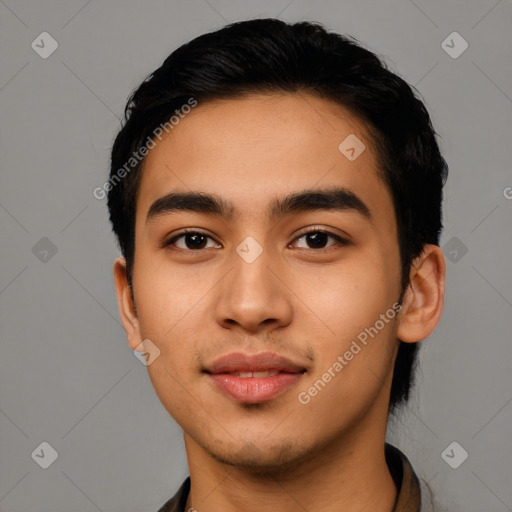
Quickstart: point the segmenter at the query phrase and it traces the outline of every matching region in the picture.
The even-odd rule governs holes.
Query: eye
[[[215,242],[212,238],[204,233],[198,231],[188,230],[177,235],[166,241],[162,244],[162,247],[175,246],[179,249],[185,251],[190,250],[195,251],[207,248],[216,247],[215,243],[208,246],[208,240]]]
[[[337,243],[326,246],[328,239],[330,238],[334,240],[340,245],[345,246],[351,243],[343,238],[328,231],[314,228],[314,229],[309,231],[296,238],[295,241],[298,241],[304,238],[307,245],[306,247],[298,247],[303,248],[323,249],[331,247]]]
[[[221,248],[220,244],[218,244],[208,235],[199,231],[187,230],[163,242],[162,247],[174,246],[183,251],[199,251],[206,248]],[[328,231],[315,228],[297,237],[294,242],[305,239],[306,247],[297,247],[301,249],[325,249],[337,245],[345,246],[351,243],[340,236]],[[329,239],[335,240],[333,244],[326,245]]]

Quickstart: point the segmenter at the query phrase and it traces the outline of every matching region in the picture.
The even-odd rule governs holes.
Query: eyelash
[[[351,245],[349,241],[327,230],[316,228],[314,228],[309,231],[303,233],[294,239],[294,242],[310,234],[315,234],[319,233],[327,235],[335,239],[339,243],[327,247],[318,249],[310,248],[306,248],[306,250],[312,250],[316,252],[324,251],[325,252],[337,248],[338,245],[343,246]],[[204,236],[213,240],[217,243],[211,236],[203,232],[192,229],[187,229],[167,240],[162,243],[162,248],[167,248],[175,243],[179,239],[188,234],[195,234]],[[204,249],[184,249],[178,248],[177,250],[188,252],[200,252]]]

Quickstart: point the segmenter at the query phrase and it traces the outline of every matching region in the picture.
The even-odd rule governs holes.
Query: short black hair
[[[131,288],[135,246],[135,221],[137,193],[143,169],[143,159],[131,160],[149,140],[154,140],[155,128],[167,122],[171,116],[192,100],[201,104],[210,100],[241,97],[253,93],[308,93],[340,104],[364,122],[373,143],[376,148],[380,176],[388,187],[393,199],[401,260],[401,300],[409,282],[409,274],[414,258],[420,254],[426,244],[438,245],[442,226],[442,191],[449,169],[441,155],[429,115],[423,103],[404,80],[389,70],[384,62],[352,37],[329,32],[319,23],[309,22],[287,23],[277,19],[254,19],[230,24],[219,30],[202,35],[176,49],[131,95],[126,105],[124,123],[112,147],[110,178],[106,189],[111,222],[127,265],[128,282]],[[400,342],[390,393],[389,414],[408,400],[413,383],[418,344]]]

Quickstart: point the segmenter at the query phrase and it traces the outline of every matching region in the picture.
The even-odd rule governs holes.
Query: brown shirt
[[[398,490],[397,498],[394,506],[392,512],[434,512],[428,487],[424,483],[420,483],[407,457],[398,449],[390,444],[386,443],[385,448],[386,461]],[[190,477],[187,477],[175,495],[162,506],[157,512],[187,512],[185,508],[190,488]],[[424,502],[422,507],[422,490],[424,497]]]

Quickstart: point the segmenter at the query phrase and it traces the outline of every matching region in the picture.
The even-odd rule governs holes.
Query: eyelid
[[[306,235],[316,233],[320,233],[325,234],[335,239],[339,245],[346,246],[351,244],[348,235],[346,238],[327,229],[319,226],[310,226],[297,234],[291,243],[295,242]],[[161,248],[165,248],[174,244],[178,239],[187,234],[199,234],[211,239],[218,244],[220,243],[212,236],[198,228],[185,228],[177,234],[173,235],[169,238],[164,239],[161,245]],[[315,249],[309,249],[299,248],[305,250],[309,250],[317,252],[326,251],[335,246],[329,246],[325,248]],[[203,249],[193,250],[183,250],[189,252],[201,252]]]
[[[317,232],[326,234],[349,243],[351,238],[347,233],[343,232],[339,234],[333,231],[332,232],[332,228],[328,228],[319,225],[315,225],[302,229],[299,233],[295,235],[295,240],[305,235],[312,233],[317,233]]]
[[[292,242],[293,243],[305,236],[309,234],[321,233],[335,239],[338,243],[325,247],[316,249],[312,248],[298,248],[298,250],[307,251],[311,251],[320,253],[338,249],[341,246],[346,246],[351,245],[351,240],[350,242],[348,235],[346,238],[327,229],[326,228],[316,227],[313,226],[300,233],[296,236]]]
[[[171,245],[184,235],[189,234],[199,234],[209,238],[218,244],[219,242],[209,234],[197,228],[185,228],[177,234],[172,235],[171,237],[165,238],[161,244],[161,248],[165,248]],[[188,250],[188,252],[200,252],[200,250],[192,251],[194,250]]]

